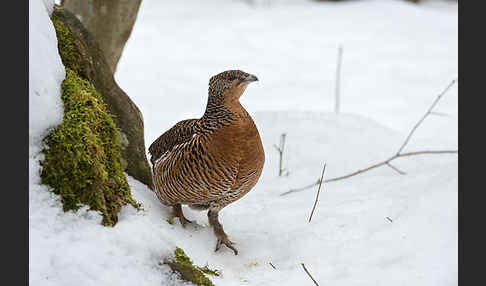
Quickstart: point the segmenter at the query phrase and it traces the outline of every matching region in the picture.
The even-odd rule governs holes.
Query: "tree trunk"
[[[89,81],[103,97],[104,101],[107,105],[110,114],[114,115],[113,119],[116,125],[120,129],[122,148],[122,167],[128,174],[153,189],[152,174],[146,156],[144,137],[144,127],[142,114],[126,93],[121,89],[115,81],[104,55],[97,42],[91,34],[78,19],[74,14],[67,10],[62,8],[55,8],[51,18],[55,21],[61,22],[66,28],[66,40],[60,41],[60,37],[58,34],[58,42],[60,55],[65,67],[69,68],[76,72],[80,77]]]
[[[131,33],[142,0],[62,0],[61,5],[66,9],[72,12],[82,23],[94,37],[103,51],[108,64],[113,74],[116,70],[116,67],[122,53],[124,47]]]

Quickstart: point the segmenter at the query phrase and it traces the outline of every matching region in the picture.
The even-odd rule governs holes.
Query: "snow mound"
[[[284,156],[284,165],[293,167],[288,170],[297,177],[306,175],[307,167],[315,168],[314,177],[322,168],[323,164],[327,163],[328,176],[333,176],[347,172],[353,171],[358,167],[362,167],[375,161],[390,156],[399,146],[400,140],[403,140],[400,134],[368,118],[362,116],[349,114],[339,114],[311,111],[274,111],[270,112],[257,112],[254,117],[262,138],[268,159],[265,165],[266,170],[275,173],[278,169],[278,156],[276,161],[267,153],[275,153],[276,151],[273,145],[279,145],[280,135],[286,132],[286,140]]]
[[[39,145],[39,141],[45,136],[49,128],[55,127],[62,122],[63,112],[63,104],[60,96],[61,92],[61,83],[65,76],[65,70],[59,55],[57,45],[57,39],[54,28],[47,12],[52,11],[52,1],[46,1],[45,5],[40,1],[30,1],[29,4],[29,115],[29,146],[32,147]],[[31,147],[31,152],[35,149]]]
[[[137,213],[132,207],[124,207],[114,228],[102,227],[99,223],[101,218],[98,214],[84,210],[74,213],[63,213],[60,204],[46,195],[41,201],[33,203],[34,213],[30,219],[32,261],[30,277],[34,285],[64,285],[77,281],[87,285],[166,285],[184,285],[159,261],[174,250],[176,245],[184,249],[195,264],[211,266],[222,271],[222,277],[211,278],[216,285],[274,285],[298,285],[307,279],[299,265],[304,262],[318,281],[324,284],[349,285],[358,280],[365,285],[388,283],[398,285],[407,282],[422,285],[441,285],[455,279],[456,235],[457,219],[454,212],[457,192],[456,158],[439,159],[441,168],[435,170],[434,163],[426,165],[425,170],[418,172],[410,171],[406,178],[397,175],[391,170],[371,172],[347,181],[326,185],[311,224],[307,222],[315,194],[315,188],[285,197],[278,196],[293,185],[304,185],[319,177],[323,161],[328,162],[329,174],[351,168],[351,163],[344,159],[353,156],[357,162],[365,163],[381,153],[400,136],[371,120],[353,115],[341,115],[313,112],[259,112],[254,117],[261,134],[266,154],[266,165],[260,181],[253,190],[240,200],[222,210],[222,222],[231,239],[236,242],[240,253],[236,257],[228,248],[214,253],[215,239],[204,212],[196,212],[184,206],[186,216],[200,225],[183,229],[177,220],[171,226],[164,219],[169,217],[170,212],[145,185],[128,176],[134,199],[142,203],[145,210]],[[278,153],[272,148],[282,130],[288,133],[287,166],[291,172],[288,177],[277,178]],[[364,144],[359,151],[356,146],[374,137],[374,144]],[[433,270],[437,275],[429,276],[423,274]],[[269,262],[276,266],[277,270],[272,269]]]
[[[40,184],[40,167],[39,163],[43,158],[40,152],[43,146],[41,140],[50,130],[62,122],[64,108],[61,98],[61,83],[65,76],[65,70],[58,53],[56,33],[49,16],[53,6],[52,1],[29,1],[29,8],[29,271],[31,275],[29,275],[30,284],[35,285],[37,280],[35,273],[42,273],[43,268],[50,267],[49,260],[43,260],[42,249],[46,246],[41,237],[52,235],[41,231],[35,226],[46,224],[55,217],[63,215],[62,206],[55,196],[47,191],[47,187]]]

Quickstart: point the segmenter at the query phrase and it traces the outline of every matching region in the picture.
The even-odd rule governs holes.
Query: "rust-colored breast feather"
[[[210,128],[205,128],[204,123],[199,119],[181,121],[162,135],[150,146],[149,150],[152,156],[153,170],[157,196],[165,205],[184,204],[200,208],[220,209],[240,198],[250,190],[258,182],[264,163],[264,152],[258,131],[253,121],[246,111],[242,107],[224,124],[209,124]]]

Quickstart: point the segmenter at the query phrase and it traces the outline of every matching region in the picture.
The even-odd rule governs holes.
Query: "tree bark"
[[[74,14],[94,37],[103,51],[108,64],[113,74],[116,70],[117,64],[121,56],[124,47],[131,33],[142,0],[62,0],[61,5]]]

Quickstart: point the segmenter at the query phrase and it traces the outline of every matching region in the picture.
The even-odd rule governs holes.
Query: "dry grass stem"
[[[326,165],[325,163],[322,172],[318,189],[316,196],[316,198],[309,218],[309,223],[310,223],[314,213],[315,209],[316,208],[319,197],[320,191],[322,184],[325,171],[326,167]]]
[[[314,283],[316,286],[320,286],[319,285],[309,272],[303,263],[301,263],[301,267],[302,266],[304,270]]]
[[[343,49],[342,45],[339,45],[338,50],[338,56],[336,72],[335,94],[335,113],[339,113],[340,109],[340,85],[341,67],[342,59]]]
[[[281,134],[279,146],[278,146],[274,144],[273,146],[279,153],[279,176],[283,176],[284,175],[286,176],[290,173],[284,168],[283,167],[283,155],[285,148],[286,133],[282,133],[284,134]]]

